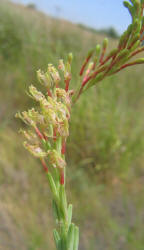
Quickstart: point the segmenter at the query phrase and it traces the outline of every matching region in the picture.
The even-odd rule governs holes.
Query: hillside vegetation
[[[137,66],[107,79],[83,95],[80,100],[73,109],[71,120],[71,131],[67,147],[68,177],[68,188],[69,200],[75,204],[74,208],[75,220],[80,227],[81,233],[81,241],[80,250],[114,250],[118,249],[129,250],[144,250],[144,230],[143,226],[144,216],[144,167],[143,163],[144,157],[144,81],[143,66]],[[17,133],[22,123],[14,118],[15,113],[30,107],[33,103],[26,93],[30,83],[37,85],[36,72],[39,68],[46,70],[48,62],[57,65],[59,58],[65,58],[68,52],[72,52],[74,57],[72,68],[73,73],[72,86],[76,86],[79,81],[78,73],[82,62],[87,51],[96,44],[102,41],[103,36],[81,28],[66,21],[53,19],[36,10],[29,9],[23,6],[0,0],[0,7],[0,139],[0,249],[7,250],[21,250],[25,249],[32,250],[54,250],[52,235],[53,221],[51,206],[51,200],[47,182],[38,160],[34,159],[23,147],[21,136]],[[117,40],[110,39],[109,48],[116,47]]]

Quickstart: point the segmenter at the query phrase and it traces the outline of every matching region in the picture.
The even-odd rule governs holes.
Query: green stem
[[[78,227],[76,227],[72,222],[71,224],[72,216],[72,205],[67,206],[67,200],[66,196],[65,185],[57,185],[57,180],[55,180],[55,176],[54,174],[54,179],[51,173],[47,173],[49,183],[53,197],[53,211],[55,219],[58,226],[57,231],[55,228],[53,234],[56,247],[57,250],[78,250],[79,238],[79,232]]]
[[[53,212],[56,222],[58,226],[57,230],[55,229],[53,233],[56,247],[57,250],[78,250],[79,236],[78,228],[72,223],[71,224],[72,216],[72,205],[67,206],[67,200],[65,187],[66,179],[66,168],[64,169],[65,170],[56,168],[50,173],[49,171],[47,174],[48,179],[50,187],[53,197]],[[58,137],[55,143],[55,147],[57,151],[62,158],[65,158],[65,155],[61,155],[62,141],[62,137]],[[60,177],[61,179],[61,171],[64,171],[64,182],[61,182]]]

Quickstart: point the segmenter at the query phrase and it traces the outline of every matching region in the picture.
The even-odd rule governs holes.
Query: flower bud
[[[65,67],[64,63],[62,59],[59,60],[59,64],[58,68],[64,72],[65,71]]]
[[[102,46],[105,51],[108,45],[108,39],[106,37],[103,41],[103,45]]]
[[[73,55],[74,54],[70,53],[68,55],[68,63],[71,64],[73,59]]]
[[[97,46],[96,44],[96,50],[95,48],[96,54],[96,56],[99,56],[101,48],[102,47],[98,44]]]
[[[125,1],[123,3],[126,8],[128,8],[129,11],[132,17],[134,16],[134,8],[133,7],[129,2]]]
[[[131,63],[129,64],[143,64],[144,62],[144,58],[140,58]]]

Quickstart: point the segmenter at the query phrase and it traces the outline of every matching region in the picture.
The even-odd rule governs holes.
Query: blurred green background
[[[144,250],[144,244],[144,140],[144,66],[137,66],[107,79],[83,95],[80,100],[73,109],[70,127],[70,135],[67,148],[68,175],[67,186],[68,200],[74,204],[74,220],[80,227],[80,250]],[[86,52],[97,43],[102,41],[104,35],[89,29],[63,21],[48,17],[31,6],[25,7],[0,0],[0,7],[0,250],[54,250],[52,231],[54,225],[51,207],[51,196],[47,182],[38,160],[34,159],[22,146],[22,137],[17,133],[22,123],[14,118],[15,113],[26,109],[33,104],[26,92],[30,83],[38,86],[36,72],[39,68],[46,70],[48,62],[57,65],[59,58],[65,58],[68,52],[73,52],[74,58],[72,68],[73,73],[72,86],[76,87],[79,82],[78,73]],[[108,38],[110,42],[109,49],[117,46],[117,39]]]

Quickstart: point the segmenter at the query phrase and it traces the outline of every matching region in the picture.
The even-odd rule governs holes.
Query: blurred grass
[[[71,130],[67,148],[68,176],[68,189],[69,201],[74,202],[74,219],[81,229],[81,244],[80,249],[87,250],[114,250],[118,249],[133,250],[143,250],[144,242],[143,236],[144,232],[143,224],[144,218],[144,188],[143,184],[144,174],[143,162],[144,158],[143,114],[144,110],[144,87],[143,66],[137,66],[104,81],[99,85],[83,95],[81,99],[73,109],[71,121]],[[65,58],[68,52],[74,52],[72,87],[79,83],[78,72],[85,54],[89,48],[102,41],[103,36],[86,31],[68,22],[50,18],[37,11],[1,0],[0,5],[0,114],[0,191],[1,195],[0,208],[0,225],[0,236],[6,235],[0,239],[0,248],[5,249],[18,249],[39,250],[54,249],[52,237],[53,220],[51,212],[51,198],[45,177],[38,162],[29,155],[22,146],[22,140],[17,132],[22,123],[14,118],[14,114],[19,110],[25,109],[31,106],[32,102],[25,93],[30,83],[38,85],[35,72],[38,68],[45,69],[50,61],[56,65],[59,58]],[[116,46],[117,40],[110,40],[109,48]]]

